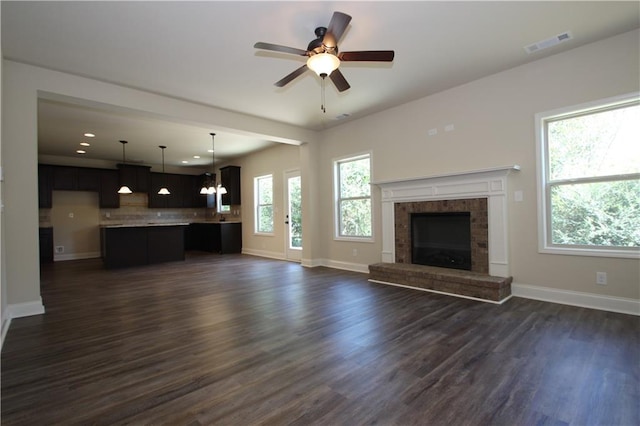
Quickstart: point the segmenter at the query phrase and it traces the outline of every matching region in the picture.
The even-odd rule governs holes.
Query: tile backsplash
[[[157,223],[178,223],[187,222],[218,221],[222,217],[227,221],[237,221],[241,220],[241,206],[232,206],[230,214],[221,215],[216,213],[215,209],[205,208],[155,208],[151,209],[147,207],[148,198],[146,194],[133,194],[121,196],[120,208],[116,208],[100,209],[99,225]],[[51,209],[39,209],[39,227],[51,227]]]

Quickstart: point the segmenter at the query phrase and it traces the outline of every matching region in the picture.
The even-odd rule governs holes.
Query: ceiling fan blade
[[[337,46],[338,41],[340,40],[352,18],[350,15],[345,14],[341,12],[336,11],[333,15],[323,39],[323,44],[328,47],[332,48]]]
[[[338,68],[330,74],[330,78],[340,93],[350,88],[350,86],[343,75]]]
[[[284,46],[268,43],[258,42],[254,44],[254,48],[267,50],[286,53],[289,53],[302,56],[307,56],[307,51],[305,50]]]
[[[302,74],[308,69],[306,64],[302,66],[275,83],[275,86],[279,87],[283,87],[284,86]]]
[[[394,57],[394,51],[353,51],[349,52],[340,52],[337,57],[342,61],[372,61],[389,62],[393,61]]]

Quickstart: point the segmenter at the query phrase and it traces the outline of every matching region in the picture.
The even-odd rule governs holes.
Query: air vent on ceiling
[[[566,31],[562,33],[552,37],[529,45],[524,47],[527,53],[531,54],[540,50],[548,48],[569,40],[573,38],[570,31]]]

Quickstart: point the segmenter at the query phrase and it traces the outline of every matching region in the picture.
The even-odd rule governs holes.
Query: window
[[[254,178],[254,184],[255,204],[256,208],[255,215],[255,232],[269,234],[273,233],[273,226],[274,222],[273,211],[273,182],[272,175],[263,176]]]
[[[343,239],[372,239],[372,218],[370,176],[370,154],[343,159],[334,162],[334,172],[336,200],[336,237]]]
[[[622,257],[640,257],[640,102],[638,94],[598,102],[536,115],[536,123],[538,150],[539,200],[539,247],[541,252]]]

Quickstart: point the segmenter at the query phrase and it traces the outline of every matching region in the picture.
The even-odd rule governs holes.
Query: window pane
[[[288,186],[289,194],[288,192],[289,206],[289,227],[290,241],[289,243],[291,248],[302,248],[302,217],[301,194],[301,177],[298,176],[288,179]]]
[[[552,243],[557,244],[627,247],[640,247],[640,180],[627,180],[610,182],[551,186]]]
[[[372,221],[371,214],[371,199],[358,199],[356,200],[342,200],[340,203],[340,235],[345,236],[350,236],[369,237],[372,235],[371,230],[371,225]]]
[[[272,180],[271,176],[266,178],[260,178],[258,181],[259,204],[272,204]]]
[[[635,105],[549,122],[547,126],[549,158],[549,171],[551,180],[614,175],[640,172],[640,106]]]
[[[273,232],[273,209],[271,205],[267,205],[263,206],[258,206],[258,232],[262,232],[269,233]]]
[[[370,163],[368,156],[367,158],[340,163],[339,167],[340,183],[340,198],[363,197],[370,196],[370,187],[369,183],[370,177],[369,167]]]

